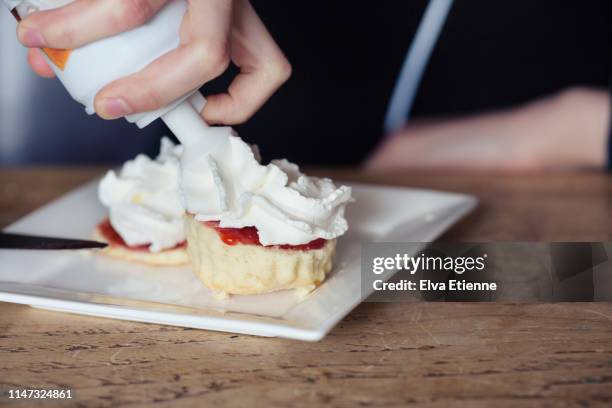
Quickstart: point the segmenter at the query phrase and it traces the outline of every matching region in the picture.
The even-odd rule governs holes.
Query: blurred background
[[[383,119],[393,87],[407,51],[427,4],[424,0],[394,1],[314,0],[310,1],[252,0],[254,6],[293,65],[293,76],[253,119],[237,128],[243,138],[259,145],[265,159],[284,157],[301,164],[333,165],[358,164],[380,143],[383,133]],[[607,87],[612,69],[612,2],[605,0],[560,1],[556,0],[456,0],[452,8],[422,80],[412,113],[414,118],[437,117],[474,113],[513,106],[575,85]],[[152,156],[157,152],[160,136],[170,133],[159,120],[142,131],[123,120],[109,121],[86,115],[82,107],[72,100],[57,81],[38,78],[30,70],[26,61],[26,51],[16,40],[15,23],[9,13],[2,9],[0,20],[0,165],[111,163],[121,162],[142,151]],[[222,89],[236,71],[230,69],[225,75],[204,87],[204,93]]]

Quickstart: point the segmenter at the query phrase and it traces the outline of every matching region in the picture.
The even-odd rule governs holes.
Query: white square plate
[[[470,196],[423,190],[352,184],[356,201],[346,209],[350,230],[339,242],[334,270],[324,284],[301,300],[292,290],[256,296],[235,296],[222,300],[215,299],[211,291],[204,287],[189,268],[156,268],[114,260],[86,251],[48,251],[0,250],[0,301],[14,302],[47,309],[88,315],[264,336],[273,336],[312,341],[321,339],[362,300],[360,261],[361,242],[383,241],[394,242],[426,242],[434,240],[476,205],[476,199]],[[96,181],[79,188],[36,211],[10,226],[6,231],[40,235],[87,239],[98,222],[107,214],[96,198]]]

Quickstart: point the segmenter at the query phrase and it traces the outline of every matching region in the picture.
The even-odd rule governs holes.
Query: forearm
[[[519,107],[496,112],[453,119],[431,121],[414,121],[384,144],[368,161],[367,166],[373,169],[390,168],[484,170],[513,171],[594,167],[602,168],[606,162],[608,125],[610,114],[610,102],[606,91],[573,88]]]

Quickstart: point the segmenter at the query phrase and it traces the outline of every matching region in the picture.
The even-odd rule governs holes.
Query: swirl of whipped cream
[[[128,246],[149,245],[149,250],[155,252],[174,247],[185,240],[183,221],[184,210],[179,199],[178,186],[180,159],[183,149],[181,145],[175,146],[168,138],[162,138],[159,156],[154,160],[142,154],[124,164],[118,175],[113,171],[109,171],[101,181],[98,188],[99,199],[109,210],[111,224]]]
[[[214,133],[217,140],[224,140],[213,149],[208,145],[195,142],[186,145],[181,164],[180,190],[184,208],[199,221],[219,221],[221,227],[240,228],[250,226],[257,227],[260,242],[264,245],[304,244],[319,238],[332,239],[344,234],[349,227],[344,215],[346,205],[351,199],[351,189],[346,186],[336,187],[330,179],[309,177],[302,174],[297,166],[285,160],[272,161],[268,166],[260,164],[257,153],[228,127],[214,127],[207,130]]]

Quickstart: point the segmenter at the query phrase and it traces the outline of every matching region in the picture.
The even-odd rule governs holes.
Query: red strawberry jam
[[[119,246],[127,248],[134,251],[149,251],[149,244],[140,245],[136,246],[129,246],[116,231],[110,222],[111,221],[107,218],[97,225],[98,230],[109,245],[114,246]],[[187,243],[184,241],[171,248],[165,250],[169,250],[186,247]]]
[[[256,227],[228,228],[219,227],[219,221],[205,221],[203,224],[216,230],[221,240],[226,244],[232,246],[238,244],[263,246],[260,241]],[[322,238],[319,238],[305,244],[295,245],[284,244],[282,245],[271,245],[265,246],[289,250],[299,250],[303,251],[319,249],[323,248],[327,240]]]

